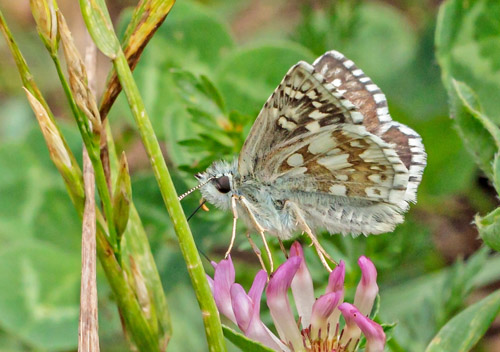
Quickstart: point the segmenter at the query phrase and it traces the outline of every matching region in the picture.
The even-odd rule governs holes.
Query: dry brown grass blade
[[[82,232],[82,260],[81,283],[80,306],[79,334],[78,349],[79,352],[99,352],[98,319],[97,293],[96,278],[96,227],[95,190],[94,175],[91,161],[85,148],[84,147],[83,158],[83,173],[86,199],[83,217]]]
[[[99,352],[98,318],[98,305],[96,275],[96,264],[97,260],[96,251],[96,220],[95,197],[95,178],[92,164],[85,147],[83,148],[83,172],[85,195],[85,204],[82,223],[82,260],[81,283],[80,310],[79,331],[78,352]],[[86,67],[89,68],[88,77],[88,86],[92,91],[95,82],[96,48],[92,41],[88,37],[88,43],[85,59]]]
[[[163,22],[174,4],[176,0],[141,0],[136,7],[126,31],[124,40],[122,46],[129,65],[132,70],[135,68],[145,47],[156,31]],[[113,70],[108,80],[105,91],[101,99],[100,110],[101,118],[105,119],[110,109],[121,90],[121,86],[119,82],[115,71]]]

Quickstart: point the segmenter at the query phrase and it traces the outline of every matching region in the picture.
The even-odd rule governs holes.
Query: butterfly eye
[[[217,178],[214,180],[216,189],[220,192],[226,194],[224,193],[228,193],[231,190],[230,185],[230,181],[228,176],[224,176]]]

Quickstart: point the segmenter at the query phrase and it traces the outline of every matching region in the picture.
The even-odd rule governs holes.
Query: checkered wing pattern
[[[422,178],[422,174],[426,164],[426,154],[420,136],[410,128],[393,120],[389,114],[386,98],[378,86],[373,83],[369,77],[350,60],[340,53],[335,51],[330,51],[317,59],[313,65],[315,71],[320,73],[324,77],[325,81],[335,86],[337,91],[352,103],[363,116],[362,123],[370,133],[378,136],[384,141],[393,145],[397,154],[408,170],[408,186],[406,191],[405,200],[415,202],[417,188]]]
[[[312,66],[304,62],[300,62],[291,68],[275,91],[265,104],[252,128],[240,154],[238,166],[241,177],[251,177],[266,183],[271,183],[287,192],[299,194],[297,202],[302,202],[314,222],[336,231],[360,233],[382,232],[392,229],[396,223],[403,222],[399,214],[407,209],[409,202],[416,200],[416,192],[425,165],[426,155],[419,135],[409,128],[391,120],[385,96],[375,84],[351,61],[333,50],[318,58]],[[307,204],[308,195],[315,194],[312,198],[325,200],[325,207],[320,209],[314,204]],[[332,218],[338,219],[329,227],[328,222]],[[376,230],[367,228],[373,225],[379,226]]]

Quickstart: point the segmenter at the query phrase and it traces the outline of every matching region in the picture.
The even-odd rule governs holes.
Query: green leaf
[[[55,351],[70,350],[75,348],[78,332],[79,303],[79,276],[80,260],[77,256],[38,241],[30,241],[4,247],[0,254],[1,279],[0,284],[0,325],[4,330],[13,331],[27,344],[40,349]]]
[[[224,336],[243,351],[248,352],[272,352],[273,350],[263,345],[258,342],[251,340],[243,335],[228,327],[222,324]]]
[[[119,164],[117,179],[113,194],[113,219],[117,232],[117,240],[119,244],[127,225],[130,215],[130,209],[132,198],[132,194],[131,183],[128,164],[126,157],[125,152],[122,153]]]
[[[437,25],[435,41],[437,49],[436,53],[438,61],[441,66],[444,84],[450,88],[450,77],[464,82],[476,92],[484,106],[485,112],[496,123],[500,123],[500,79],[500,28],[498,20],[500,16],[500,3],[495,0],[479,0],[475,1],[461,0],[447,0],[440,8]]]
[[[487,245],[496,251],[500,251],[500,207],[483,217],[476,215],[475,219],[475,223],[479,231],[480,236]]]
[[[464,83],[452,80],[451,86],[450,97],[452,112],[455,119],[458,130],[469,152],[475,157],[475,161],[491,180],[493,177],[492,162],[497,151],[500,145],[500,131],[483,113],[478,99],[474,92]]]
[[[226,108],[224,100],[221,95],[219,91],[210,80],[206,75],[200,75],[200,82],[207,96],[209,96],[213,102],[215,102],[219,109],[223,112],[225,112]]]
[[[500,194],[500,153],[496,153],[495,158],[493,164],[493,174],[494,178],[493,179],[495,188],[498,194]]]
[[[113,28],[104,0],[80,0],[80,8],[87,28],[93,40],[102,53],[112,59],[114,59],[120,49],[120,45]]]
[[[500,291],[496,291],[485,298],[469,307],[450,320],[438,333],[427,347],[426,352],[445,352],[470,351],[472,348],[484,334],[500,311]]]

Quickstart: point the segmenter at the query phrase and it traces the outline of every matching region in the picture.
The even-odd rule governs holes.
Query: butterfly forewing
[[[281,83],[266,103],[253,127],[240,155],[239,165],[241,175],[251,174],[266,182],[274,182],[281,187],[298,191],[325,193],[336,196],[388,202],[397,205],[401,210],[406,208],[405,195],[408,184],[408,170],[395,150],[395,146],[368,130],[362,110],[369,110],[366,104],[357,106],[353,103],[360,102],[347,93],[347,89],[359,91],[359,96],[366,96],[367,91],[362,83],[339,61],[330,60],[329,64],[325,63],[319,68],[322,72],[303,61],[291,68]],[[375,101],[370,95],[375,110],[366,114],[376,119],[377,108]],[[331,67],[336,74],[325,77],[322,73],[330,73],[324,67]]]
[[[315,77],[313,67],[305,62],[300,62],[289,70],[284,79],[265,104],[252,128],[239,156],[239,171],[242,176],[260,174],[264,177],[270,173],[264,158],[281,144],[289,144],[294,138],[298,139],[305,134],[318,133],[320,129],[328,125],[347,123],[352,123],[352,115],[357,116],[354,105],[341,95],[331,91],[324,84],[324,80],[318,73]]]

